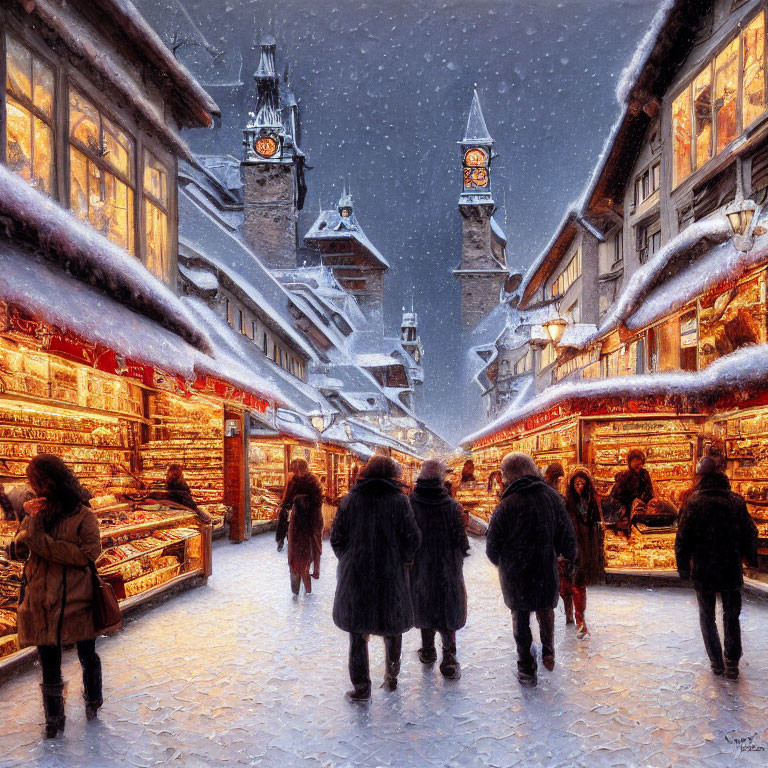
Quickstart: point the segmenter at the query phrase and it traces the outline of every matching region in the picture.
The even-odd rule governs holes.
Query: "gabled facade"
[[[388,262],[367,237],[358,220],[351,194],[345,190],[340,198],[336,209],[322,210],[304,238],[304,246],[314,255],[313,262],[329,267],[338,281],[357,301],[361,309],[371,322],[383,325],[383,301],[384,277],[389,267]]]

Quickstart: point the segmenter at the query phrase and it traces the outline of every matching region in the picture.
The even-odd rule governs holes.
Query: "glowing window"
[[[6,158],[8,166],[35,187],[49,195],[53,193],[55,180],[53,112],[54,96],[54,70],[11,36],[6,36]]]
[[[131,253],[135,251],[134,236],[134,194],[133,183],[134,143],[131,137],[108,119],[87,99],[75,90],[71,90],[69,101],[70,135],[70,206],[73,213],[99,230],[112,242]]]

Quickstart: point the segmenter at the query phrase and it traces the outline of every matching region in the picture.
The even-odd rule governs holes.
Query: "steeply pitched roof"
[[[464,137],[461,144],[475,144],[480,143],[484,144],[493,143],[484,118],[477,90],[475,88],[469,113]]]
[[[354,211],[347,217],[342,217],[338,210],[321,210],[316,220],[304,237],[305,242],[316,240],[340,240],[347,239],[356,241],[367,250],[376,262],[386,269],[390,266],[388,262],[377,248],[371,242],[365,234],[356,217]]]

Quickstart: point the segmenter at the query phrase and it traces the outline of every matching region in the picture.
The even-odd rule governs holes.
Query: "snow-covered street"
[[[214,548],[214,573],[207,586],[185,594],[132,620],[119,635],[98,642],[104,666],[106,703],[97,722],[86,724],[80,694],[79,668],[74,652],[67,652],[63,671],[69,683],[66,732],[60,741],[41,741],[42,721],[37,669],[5,684],[0,705],[0,765],[5,766],[221,766],[515,766],[710,766],[765,765],[768,742],[768,643],[766,607],[745,600],[743,623],[745,654],[738,683],[712,677],[704,654],[692,591],[607,588],[590,589],[587,617],[593,634],[586,642],[577,641],[558,611],[556,632],[557,666],[551,674],[540,668],[538,688],[522,689],[516,681],[511,621],[500,597],[495,570],[485,558],[481,542],[474,540],[466,566],[469,596],[469,621],[458,637],[464,677],[454,683],[443,681],[437,668],[423,668],[416,656],[420,636],[414,630],[405,637],[399,690],[390,694],[377,687],[383,676],[383,646],[375,637],[370,645],[374,697],[370,706],[347,703],[347,637],[330,621],[336,562],[326,541],[322,577],[311,596],[294,601],[290,593],[285,553],[276,553],[272,535],[264,535],[238,547],[222,542]],[[758,750],[739,752],[738,739]]]

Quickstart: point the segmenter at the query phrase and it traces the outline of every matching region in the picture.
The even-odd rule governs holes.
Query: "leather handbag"
[[[93,610],[94,628],[97,634],[104,634],[119,630],[122,624],[122,614],[119,604],[112,586],[100,577],[96,568],[95,563],[91,562],[90,566],[92,574],[94,599]]]

